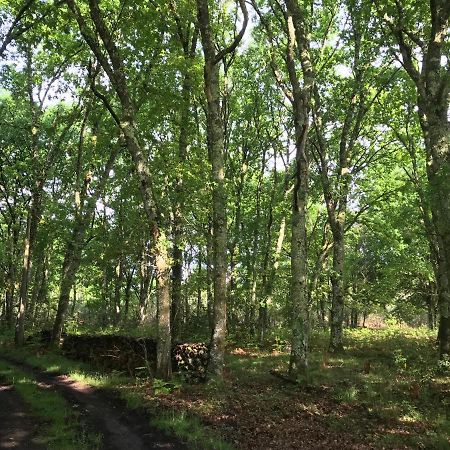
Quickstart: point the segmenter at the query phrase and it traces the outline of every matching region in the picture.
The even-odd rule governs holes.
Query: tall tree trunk
[[[178,219],[174,217],[173,226],[173,238],[174,244],[172,254],[173,263],[172,266],[172,292],[171,315],[172,334],[174,339],[176,339],[180,328],[180,323],[182,316],[181,306],[182,296],[182,277],[183,259],[182,236],[181,223]]]
[[[440,318],[439,327],[439,352],[441,359],[450,355],[450,200],[450,125],[448,117],[450,97],[450,79],[447,68],[441,65],[441,59],[445,54],[445,36],[447,36],[450,18],[450,3],[446,0],[435,0],[429,2],[430,21],[429,32],[427,36],[419,36],[415,30],[407,30],[405,25],[407,10],[398,7],[395,20],[379,9],[380,15],[396,39],[400,51],[402,66],[416,86],[418,113],[424,139],[427,161],[427,173],[432,220],[436,231],[436,240],[438,248],[438,298]],[[422,61],[420,68],[417,67],[417,53],[419,53]],[[413,48],[418,43],[417,47]]]
[[[439,316],[439,329],[438,333],[439,343],[439,353],[441,358],[450,354],[450,250],[450,185],[449,181],[450,177],[450,124],[447,119],[448,99],[446,105],[424,104],[419,103],[419,113],[421,117],[421,123],[425,138],[425,143],[427,151],[427,170],[430,192],[430,205],[432,213],[432,221],[436,232],[437,254],[437,277]],[[435,110],[441,111],[441,116],[436,116]]]
[[[329,350],[334,353],[343,351],[343,330],[344,308],[344,250],[345,246],[344,237],[344,225],[341,221],[335,224],[336,228],[333,231],[333,262],[331,275],[332,299],[330,329],[330,341]]]
[[[352,70],[355,75],[339,139],[339,150],[334,177],[336,181],[333,186],[329,172],[333,170],[327,158],[328,150],[322,123],[321,102],[320,94],[317,85],[314,90],[315,101],[314,118],[318,145],[317,148],[320,173],[324,198],[327,210],[328,220],[333,237],[333,256],[332,271],[330,276],[332,289],[331,304],[330,337],[329,352],[343,352],[343,328],[345,295],[344,280],[346,217],[351,178],[350,169],[351,160],[355,158],[354,152],[355,144],[360,134],[363,120],[373,102],[386,86],[382,86],[371,101],[366,98],[364,78],[366,62],[362,60],[361,53],[363,34],[361,18],[361,11],[356,7],[350,12],[351,24],[351,30],[353,35],[354,47]]]
[[[36,314],[36,310],[42,283],[46,275],[46,249],[42,249],[38,256],[38,259],[34,267],[33,284],[28,312],[28,319],[30,323],[31,327],[33,327],[35,322]]]
[[[140,324],[144,323],[147,317],[147,305],[149,289],[152,283],[153,272],[149,266],[149,258],[147,254],[147,244],[145,241],[143,244],[140,265],[140,277],[139,300],[139,306],[138,319]]]
[[[57,311],[53,324],[52,333],[52,344],[59,345],[64,324],[70,302],[70,294],[75,281],[77,272],[81,262],[82,251],[84,246],[84,239],[87,221],[82,216],[76,219],[70,238],[66,244],[66,246],[62,268]]]
[[[184,165],[186,161],[189,142],[190,126],[190,114],[192,82],[190,68],[195,55],[197,45],[198,31],[197,27],[194,27],[191,40],[189,40],[191,29],[190,23],[183,29],[181,19],[177,15],[178,35],[183,49],[185,62],[187,63],[183,80],[181,96],[181,112],[179,120],[178,154],[177,159],[180,168],[177,174],[174,191],[175,199],[173,209],[173,251],[172,255],[173,259],[172,272],[172,303],[171,318],[172,334],[175,339],[178,333],[181,316],[180,311],[182,292],[183,246],[184,224],[183,215],[183,211],[185,196],[182,173]],[[176,15],[176,7],[172,5],[173,10]]]
[[[239,237],[241,233],[241,229],[242,225],[241,220],[241,206],[242,194],[244,186],[247,169],[248,158],[249,152],[245,144],[242,149],[242,159],[240,167],[239,179],[236,190],[235,198],[234,230],[229,249],[229,262],[230,266],[228,288],[228,316],[230,325],[237,322],[237,318],[235,317],[237,304],[236,291],[236,277],[237,273],[236,266],[236,251],[239,247]]]
[[[307,222],[307,204],[309,181],[309,153],[307,147],[307,139],[309,127],[310,97],[314,82],[314,75],[310,57],[308,36],[304,14],[297,2],[293,0],[286,0],[286,21],[288,33],[288,43],[286,55],[286,61],[289,78],[292,88],[292,100],[294,124],[296,156],[295,163],[295,183],[293,192],[292,211],[291,268],[292,339],[289,367],[289,375],[295,378],[306,370],[308,366],[309,312],[308,303],[307,238],[306,226]],[[303,89],[300,85],[296,69],[296,44],[298,48],[298,52],[303,74]]]
[[[122,320],[127,320],[129,315],[130,300],[132,284],[135,271],[135,267],[132,268],[127,276],[126,281],[124,296],[124,314],[122,318]]]
[[[120,255],[115,270],[114,293],[113,307],[115,309],[112,311],[114,323],[119,323],[121,318],[121,293],[123,281],[123,275],[124,271],[123,266],[122,255]]]
[[[197,321],[198,325],[200,323],[200,319],[202,308],[202,251],[200,246],[199,245],[198,253],[197,274],[197,300],[196,313]]]
[[[8,226],[8,228],[10,239],[8,257],[8,267],[6,277],[5,309],[5,317],[7,326],[9,330],[12,330],[14,326],[14,300],[16,277],[16,264],[15,257],[18,251],[19,229],[13,218]]]
[[[23,262],[19,298],[19,305],[16,323],[15,338],[15,342],[16,346],[22,346],[24,343],[26,312],[28,300],[28,288],[30,277],[30,271],[37,230],[42,211],[42,199],[45,180],[38,164],[34,180],[34,184],[31,189],[31,196],[30,205],[28,211],[26,232],[24,240]],[[33,155],[36,161],[40,161],[39,154],[39,146],[37,133],[39,118],[39,112],[34,100],[33,87],[34,89],[32,66],[32,56],[31,47],[27,48],[26,62],[27,84],[29,106],[32,118],[30,128],[31,144]]]
[[[210,18],[208,0],[197,0],[198,19],[205,61],[204,70],[204,88],[207,101],[207,140],[212,172],[213,191],[212,195],[213,213],[213,240],[214,288],[214,327],[210,349],[210,360],[208,370],[213,375],[222,376],[224,364],[224,360],[227,319],[227,284],[226,280],[227,268],[227,202],[225,184],[224,149],[224,126],[221,112],[220,95],[219,64],[227,54],[234,51],[243,37],[248,20],[248,16],[245,1],[240,0],[240,5],[244,14],[243,28],[230,46],[216,54],[216,50]]]
[[[48,259],[46,255],[41,269],[42,271],[39,287],[38,291],[31,325],[34,326],[36,322],[40,319],[40,313],[43,307],[47,303],[48,285]],[[51,245],[49,250],[51,252]]]
[[[214,305],[214,299],[212,286],[213,284],[213,261],[212,238],[212,229],[211,220],[209,220],[208,229],[206,239],[206,260],[207,270],[206,277],[207,299],[207,306],[208,326],[211,336],[214,328],[214,320],[213,313]]]
[[[34,192],[33,193],[30,208],[28,212],[26,232],[24,242],[23,260],[19,299],[19,307],[17,317],[15,335],[15,344],[21,347],[24,343],[25,323],[28,300],[28,287],[30,275],[31,264],[37,229],[41,214],[41,199],[43,187],[43,180],[38,182]]]
[[[161,219],[158,213],[157,206],[152,187],[152,178],[142,146],[139,140],[139,134],[136,124],[134,104],[131,97],[128,81],[125,74],[124,62],[110,30],[109,30],[99,7],[98,0],[89,0],[89,8],[90,20],[94,27],[92,31],[74,0],[66,0],[67,5],[74,15],[82,35],[88,45],[106,74],[119,100],[121,109],[120,116],[115,112],[105,97],[96,90],[94,83],[91,85],[96,95],[102,100],[118,126],[124,137],[127,149],[132,159],[139,182],[139,187],[152,238],[152,252],[155,258],[157,289],[158,313],[157,375],[160,378],[167,379],[171,377],[171,338],[170,315],[170,267],[167,237],[160,223]]]

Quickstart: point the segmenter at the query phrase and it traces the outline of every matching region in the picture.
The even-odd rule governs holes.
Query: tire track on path
[[[137,411],[127,409],[124,402],[114,393],[96,388],[80,382],[72,380],[67,375],[55,375],[42,372],[22,362],[4,357],[0,357],[5,361],[16,366],[36,379],[42,389],[53,389],[60,393],[78,413],[82,421],[86,423],[89,429],[102,435],[102,448],[106,450],[144,450],[149,449],[186,450],[186,446],[175,438],[167,435],[160,430],[151,426],[146,415]],[[24,434],[32,431],[24,429]],[[31,450],[35,450],[31,447],[23,447]],[[20,448],[18,447],[4,447],[0,448]],[[29,423],[26,428],[30,428]],[[0,434],[2,428],[0,424]]]

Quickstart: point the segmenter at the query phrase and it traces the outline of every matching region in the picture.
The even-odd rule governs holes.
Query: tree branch
[[[215,55],[213,63],[216,64],[222,60],[226,55],[233,52],[237,47],[241,41],[244,35],[248,22],[248,12],[245,0],[239,0],[240,7],[242,11],[244,17],[242,26],[240,31],[233,41],[229,46],[225,48],[220,51]]]

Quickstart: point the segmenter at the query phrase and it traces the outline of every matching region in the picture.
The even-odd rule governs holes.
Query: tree
[[[135,116],[136,112],[128,84],[124,63],[120,51],[105,22],[97,1],[93,0],[89,1],[89,13],[94,29],[90,28],[74,0],[66,0],[67,4],[78,24],[81,34],[108,78],[119,100],[121,111],[117,114],[105,96],[98,91],[96,87],[92,85],[94,92],[104,103],[124,137],[127,148],[132,158],[135,170],[139,180],[139,185],[145,212],[147,216],[152,237],[152,249],[155,259],[158,288],[158,335],[157,368],[158,375],[165,379],[171,377],[171,341],[170,318],[170,265],[168,255],[166,234],[160,225],[161,220],[152,188],[152,179],[140,141]]]
[[[307,357],[309,328],[308,297],[307,242],[307,204],[309,184],[309,162],[308,135],[310,123],[311,100],[315,79],[310,53],[310,43],[308,38],[309,24],[306,9],[295,1],[286,0],[284,9],[280,4],[270,5],[284,19],[283,32],[286,40],[283,58],[289,82],[289,89],[282,80],[275,60],[271,61],[272,70],[278,82],[282,87],[288,100],[292,107],[292,116],[294,128],[295,146],[294,187],[292,201],[291,268],[290,306],[292,314],[292,347],[289,368],[290,376],[295,377],[306,370],[308,365]],[[263,16],[257,5],[253,4],[268,34],[269,40],[273,43],[275,39],[269,20]],[[303,79],[303,86],[297,71],[297,62],[300,63]]]
[[[204,86],[207,103],[207,132],[208,152],[211,165],[211,176],[213,184],[213,230],[214,298],[214,328],[211,342],[209,371],[213,374],[221,376],[223,370],[224,360],[227,314],[226,310],[227,288],[226,284],[227,264],[227,225],[226,202],[224,156],[224,133],[220,100],[220,64],[227,54],[235,51],[243,37],[248,21],[248,14],[245,1],[240,0],[240,6],[244,16],[241,30],[230,45],[217,52],[215,44],[209,9],[207,0],[197,0],[198,20],[200,30],[205,61],[204,72]]]
[[[430,205],[438,248],[438,284],[440,320],[439,332],[440,356],[450,355],[450,290],[449,286],[450,274],[450,185],[448,181],[450,174],[450,123],[448,118],[450,95],[450,57],[448,41],[449,35],[450,3],[444,0],[431,0],[428,4],[417,8],[413,2],[402,3],[398,2],[389,2],[384,5],[378,5],[378,10],[381,21],[391,33],[398,48],[392,50],[413,82],[416,88],[418,113],[424,140],[427,162],[427,176],[429,185]],[[420,30],[416,31],[415,23],[418,19],[423,25]]]

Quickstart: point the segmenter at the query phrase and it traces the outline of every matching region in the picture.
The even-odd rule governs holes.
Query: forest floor
[[[48,448],[61,450],[66,449],[82,450],[98,448],[123,450],[128,448],[133,450],[158,449],[184,450],[186,448],[178,439],[168,436],[159,429],[150,426],[148,418],[138,411],[129,410],[121,399],[110,390],[98,389],[68,376],[47,373],[7,357],[0,357],[0,375],[4,380],[5,370],[9,370],[14,378],[0,383],[0,449],[18,449],[35,450]],[[81,434],[91,434],[94,439],[79,436],[75,439],[69,439],[65,436],[57,437],[39,429],[53,420],[55,415],[45,417],[28,404],[30,400],[29,395],[21,396],[22,390],[18,386],[31,382],[37,386],[39,392],[33,392],[36,401],[41,401],[40,390],[60,394],[69,411],[62,411],[66,421],[75,420]],[[60,430],[65,434],[65,430]]]
[[[118,442],[121,427],[114,421],[108,425],[100,422],[112,413],[113,420],[122,421],[123,410],[102,386],[114,386],[136,414],[125,419],[125,425],[136,438],[143,437],[150,416],[153,423],[177,434],[193,449],[379,449],[450,449],[450,379],[445,367],[438,367],[436,362],[435,335],[422,329],[389,328],[382,330],[347,330],[346,335],[346,352],[334,357],[325,352],[327,342],[325,334],[315,335],[312,341],[310,369],[307,377],[294,385],[277,375],[287,371],[288,354],[282,344],[263,351],[251,346],[230,345],[224,380],[192,385],[179,380],[167,384],[159,380],[97,376],[93,379],[69,367],[56,366],[50,361],[61,361],[61,356],[42,355],[29,359],[33,364],[70,373],[71,378],[38,373],[37,378],[62,392],[70,404],[89,410],[91,415],[83,418],[104,434],[111,434],[111,445]],[[104,448],[183,448],[170,439],[161,447],[141,446],[108,446]],[[84,380],[101,386],[94,390],[79,382]],[[206,429],[211,436],[208,440],[200,436]],[[103,402],[95,414],[97,400]]]
[[[139,386],[135,392],[144,393],[146,405],[154,409],[173,411],[187,411],[220,435],[237,449],[421,449],[450,449],[450,386],[449,367],[438,367],[436,359],[435,334],[424,329],[394,328],[346,330],[345,354],[334,356],[326,354],[328,340],[326,334],[315,335],[312,340],[309,375],[297,384],[292,384],[275,375],[287,372],[288,354],[281,345],[264,352],[254,347],[232,346],[228,357],[225,378],[222,382],[203,385],[185,385],[170,392],[156,394],[150,383]]]
[[[38,442],[37,438],[39,423],[12,384],[0,379],[0,449],[23,449],[36,450],[45,449]]]

